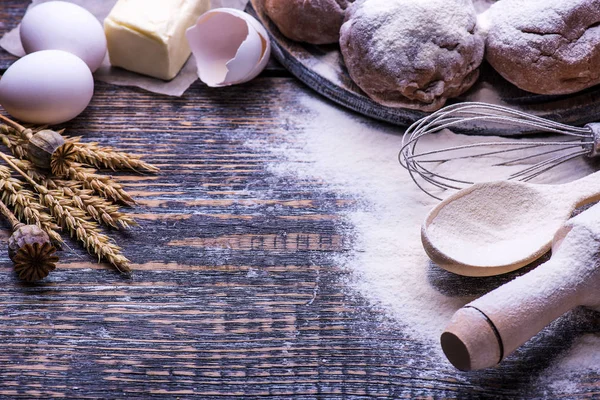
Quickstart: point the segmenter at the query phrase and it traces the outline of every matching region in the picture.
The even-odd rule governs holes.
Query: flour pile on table
[[[302,113],[289,125],[299,127],[293,148],[278,143],[270,150],[281,154],[288,162],[271,166],[273,172],[280,176],[293,175],[319,180],[328,184],[328,190],[334,190],[357,201],[357,205],[343,215],[353,227],[354,238],[350,256],[340,256],[339,264],[353,271],[353,278],[349,286],[403,327],[403,331],[424,344],[429,345],[444,359],[439,344],[439,336],[455,311],[474,298],[457,295],[460,291],[444,290],[444,294],[432,284],[432,275],[443,273],[431,264],[422,247],[420,240],[420,227],[425,216],[436,202],[418,189],[407,172],[400,167],[397,160],[402,138],[400,129],[370,121],[339,109],[320,99],[305,98],[302,102],[309,114]],[[600,336],[588,335],[579,338],[567,354],[564,362],[557,366],[563,371],[600,367]],[[592,171],[582,160],[576,160],[572,165],[549,175],[555,183],[572,180]],[[443,140],[449,145],[477,141],[473,137],[445,133],[434,137],[437,148]],[[477,166],[470,164],[470,171],[476,171],[483,180],[496,172],[485,160],[477,160]],[[568,361],[576,357],[578,362]]]

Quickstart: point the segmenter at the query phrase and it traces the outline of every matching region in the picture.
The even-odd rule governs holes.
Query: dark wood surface
[[[107,265],[98,264],[75,244],[61,252],[61,267],[41,284],[23,284],[16,279],[6,253],[0,250],[0,398],[243,398],[247,397],[300,398],[388,397],[393,398],[599,398],[599,375],[590,373],[573,380],[569,395],[557,395],[553,388],[536,385],[536,379],[559,353],[583,333],[600,331],[599,314],[579,309],[560,321],[561,327],[543,334],[522,352],[494,370],[465,374],[438,360],[428,348],[381,322],[385,318],[360,298],[347,296],[343,281],[346,272],[332,257],[352,247],[341,213],[352,201],[322,185],[306,180],[284,180],[268,172],[267,165],[276,156],[244,141],[294,140],[301,127],[289,126],[279,112],[299,112],[298,97],[311,91],[280,69],[273,66],[259,78],[243,86],[211,90],[197,83],[181,98],[154,95],[141,90],[98,84],[92,104],[81,116],[66,125],[69,133],[144,155],[163,170],[158,176],[121,176],[141,205],[132,209],[141,225],[117,239],[134,263],[134,280],[125,279]],[[0,5],[0,34],[13,27],[20,20],[26,1],[9,0]],[[449,291],[461,278],[444,275],[438,289]],[[0,66],[5,69],[14,59],[2,52]],[[471,293],[482,293],[473,283],[464,290]],[[3,229],[2,242],[9,234]]]

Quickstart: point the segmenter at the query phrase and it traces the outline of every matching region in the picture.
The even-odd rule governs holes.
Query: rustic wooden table
[[[66,125],[70,134],[142,154],[163,170],[158,176],[122,176],[124,183],[141,204],[132,210],[141,226],[117,237],[127,256],[134,261],[135,279],[127,280],[105,264],[98,264],[75,244],[61,252],[61,266],[42,284],[24,284],[16,279],[6,252],[0,252],[0,398],[66,397],[75,398],[202,398],[267,396],[277,398],[393,397],[398,398],[491,398],[600,397],[599,374],[588,373],[573,381],[568,395],[553,394],[553,388],[536,386],[534,377],[549,365],[549,355],[572,342],[582,332],[600,332],[599,316],[590,312],[581,324],[572,324],[528,350],[526,359],[512,360],[499,368],[477,373],[460,373],[402,332],[381,325],[382,316],[358,296],[347,297],[342,278],[348,273],[332,257],[348,250],[341,213],[350,202],[334,191],[306,180],[286,181],[273,176],[265,166],[277,158],[268,151],[246,145],[246,139],[282,138],[292,142],[301,127],[289,126],[280,113],[297,113],[297,96],[316,96],[274,63],[256,81],[237,87],[209,90],[197,82],[179,99],[138,90],[98,83],[92,104],[80,117]],[[22,17],[27,1],[7,0],[0,7],[0,34],[14,27]],[[0,68],[5,69],[15,58],[3,52],[0,56]],[[8,229],[2,230],[2,241],[6,242]]]

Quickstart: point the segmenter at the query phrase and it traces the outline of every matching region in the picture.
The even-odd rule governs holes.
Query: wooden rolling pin
[[[497,364],[555,319],[577,306],[585,306],[600,311],[600,203],[568,221],[565,225],[554,237],[551,259],[528,273],[511,281],[480,298],[468,304],[456,312],[441,338],[442,348],[449,361],[457,368],[464,371],[475,370],[491,367]]]

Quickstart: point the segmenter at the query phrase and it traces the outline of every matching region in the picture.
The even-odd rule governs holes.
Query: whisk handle
[[[600,123],[596,122],[584,125],[585,128],[589,128],[592,134],[592,147],[588,156],[591,157],[597,157],[600,153]]]

